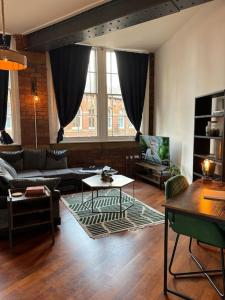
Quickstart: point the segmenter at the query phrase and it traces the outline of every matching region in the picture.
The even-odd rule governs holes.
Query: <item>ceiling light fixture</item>
[[[26,56],[23,55],[16,51],[10,49],[6,44],[5,24],[4,7],[4,0],[1,0],[2,21],[2,31],[3,29],[2,38],[3,42],[0,46],[0,70],[11,70],[13,71],[26,69],[27,67],[27,60]]]

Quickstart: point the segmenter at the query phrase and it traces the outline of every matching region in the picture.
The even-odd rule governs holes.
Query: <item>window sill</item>
[[[130,136],[128,137],[109,137],[104,139],[102,138],[70,138],[64,137],[64,139],[61,143],[60,141],[61,144],[72,143],[99,143],[116,142],[124,142],[128,141],[131,142],[135,142],[135,138],[134,136]]]

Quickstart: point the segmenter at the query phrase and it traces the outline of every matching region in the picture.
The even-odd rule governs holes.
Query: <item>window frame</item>
[[[106,52],[110,49],[99,47],[92,47],[96,49],[97,66],[96,70],[97,74],[97,91],[96,95],[97,99],[97,125],[96,123],[97,131],[97,136],[89,137],[65,137],[61,143],[74,143],[107,142],[135,141],[135,136],[108,136],[108,98],[107,89],[106,66]],[[47,67],[48,81],[49,107],[49,118],[50,122],[53,122],[53,126],[50,126],[50,143],[56,143],[57,132],[60,127],[57,115],[57,111],[54,92],[50,62],[49,55],[47,52]],[[149,98],[148,77],[147,79],[145,101],[145,107],[143,113],[141,131],[146,134],[148,129],[148,112]],[[113,51],[112,49],[109,50]]]
[[[10,94],[11,115],[12,123],[12,129],[10,133],[7,128],[5,128],[6,132],[9,132],[14,142],[10,145],[21,145],[21,136],[20,109],[19,92],[18,79],[18,75],[17,71],[9,71],[9,86],[8,91]],[[0,147],[9,146],[9,145],[4,144],[0,143]],[[13,44],[13,39],[12,42]]]

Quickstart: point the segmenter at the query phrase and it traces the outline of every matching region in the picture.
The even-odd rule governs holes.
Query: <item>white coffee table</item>
[[[103,182],[101,179],[101,175],[97,175],[84,179],[82,179],[82,203],[88,210],[89,208],[85,204],[91,201],[91,209],[92,213],[107,213],[116,212],[114,211],[103,211],[105,212],[94,211],[94,200],[101,197],[114,197],[116,196],[100,195],[98,194],[99,189],[119,189],[119,194],[118,198],[120,205],[120,209],[118,212],[121,214],[132,206],[134,205],[134,180],[125,176],[121,175],[114,175],[112,176],[113,180],[114,181],[110,183],[108,182]],[[133,183],[133,201],[131,205],[123,209],[122,202],[122,188],[131,183]],[[84,201],[83,192],[84,194],[83,188],[83,184],[87,185],[91,190],[92,196],[90,200]],[[96,196],[93,195],[96,190]]]

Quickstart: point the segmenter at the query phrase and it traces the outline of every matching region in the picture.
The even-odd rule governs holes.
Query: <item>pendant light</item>
[[[27,60],[26,56],[23,55],[16,51],[9,49],[9,46],[6,45],[5,25],[4,6],[4,0],[1,0],[2,23],[2,32],[3,30],[2,37],[3,42],[4,43],[0,44],[0,70],[11,70],[13,71],[26,69],[27,67]]]

